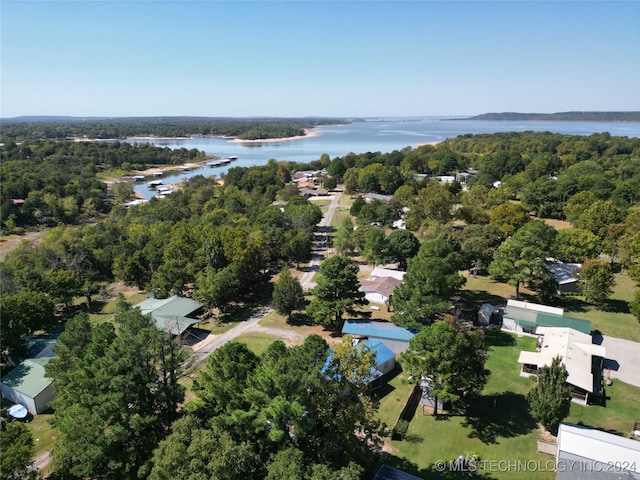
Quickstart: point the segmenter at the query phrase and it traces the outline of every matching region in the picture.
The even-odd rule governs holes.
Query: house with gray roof
[[[380,277],[373,280],[367,280],[361,281],[360,291],[365,292],[365,297],[369,302],[378,304],[389,305],[390,299],[395,288],[402,283],[402,281],[392,277]]]
[[[149,298],[134,306],[140,309],[143,314],[151,314],[157,328],[164,332],[168,332],[175,336],[182,336],[191,326],[199,321],[196,317],[204,305],[190,298],[175,295],[165,299]]]

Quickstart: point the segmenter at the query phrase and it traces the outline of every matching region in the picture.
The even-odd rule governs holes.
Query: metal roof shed
[[[560,423],[557,439],[558,446],[557,457],[557,480],[583,480],[636,479],[640,479],[640,442],[587,427],[564,423]]]
[[[35,359],[26,359],[15,367],[7,374],[3,376],[0,387],[3,396],[13,402],[24,406],[34,415],[44,412],[49,408],[48,404],[54,397],[52,381],[45,376],[45,365],[54,357],[43,357]]]
[[[151,314],[155,322],[157,328],[162,331],[168,331],[173,335],[181,335],[189,326],[198,322],[198,319],[188,317],[194,314],[204,306],[201,303],[189,298],[178,296],[173,296],[165,299],[150,298],[136,305],[140,309],[143,314]]]

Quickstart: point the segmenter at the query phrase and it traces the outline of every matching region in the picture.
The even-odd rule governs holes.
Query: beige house
[[[551,365],[552,361],[556,356],[560,356],[568,374],[567,382],[574,387],[573,400],[586,406],[590,394],[597,394],[600,389],[602,366],[602,361],[606,354],[604,347],[593,344],[591,336],[570,328],[540,327],[536,330],[539,335],[538,346],[535,352],[522,351],[517,361],[522,365],[521,376],[537,375],[541,367]]]

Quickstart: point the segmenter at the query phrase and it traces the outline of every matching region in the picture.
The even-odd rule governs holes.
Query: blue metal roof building
[[[371,368],[371,376],[370,381],[372,382],[383,375],[391,371],[395,366],[395,362],[396,354],[380,342],[367,340],[364,341],[352,346],[356,349],[360,349],[360,343],[362,343],[374,353],[376,359],[375,366]],[[327,359],[321,372],[326,372],[332,362],[333,350],[329,348]]]
[[[342,330],[343,335],[350,335],[355,338],[360,339],[367,339],[373,342],[379,342],[396,354],[406,351],[409,346],[409,341],[416,333],[388,322],[355,320],[346,320]]]

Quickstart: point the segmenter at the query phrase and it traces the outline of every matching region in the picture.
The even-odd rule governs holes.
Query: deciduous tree
[[[298,279],[294,278],[288,268],[284,268],[281,272],[278,280],[275,284],[272,296],[272,302],[275,309],[279,314],[284,315],[289,318],[292,312],[303,308],[305,303],[304,295],[302,287]]]
[[[612,288],[615,284],[614,276],[610,264],[602,260],[596,259],[589,259],[584,262],[581,268],[577,271],[576,275],[579,281],[579,287],[587,302],[601,303],[609,297],[613,292]]]
[[[640,321],[640,290],[636,290],[636,291],[632,300],[629,304],[629,309],[631,314],[635,316],[639,323]]]
[[[407,263],[409,259],[414,257],[418,253],[420,246],[420,242],[412,232],[404,229],[398,229],[392,231],[387,238],[387,242],[390,256],[395,260],[399,262],[400,269],[403,270],[407,268]]]
[[[519,298],[519,290],[522,283],[531,282],[544,275],[546,269],[544,262],[550,251],[556,232],[554,228],[546,225],[541,221],[536,220],[529,222],[518,230],[513,236],[506,239],[497,250],[493,260],[489,267],[489,274],[498,281],[505,281],[516,288],[516,298]]]
[[[517,230],[525,224],[529,219],[526,209],[521,204],[506,203],[497,206],[490,212],[490,224],[494,225],[500,229],[502,233],[506,236],[512,235]]]
[[[401,355],[401,361],[404,369],[418,381],[425,376],[430,386],[432,395],[436,401],[433,415],[437,415],[437,403],[439,399],[445,401],[456,403],[481,391],[485,385],[488,373],[484,367],[485,357],[485,348],[483,342],[468,338],[465,334],[457,331],[454,326],[447,322],[440,321],[422,329],[419,333],[410,339],[408,350]]]
[[[597,257],[601,249],[600,241],[597,236],[587,230],[570,228],[558,231],[553,244],[552,248],[554,256],[559,260],[565,262],[582,262],[588,259]]]

